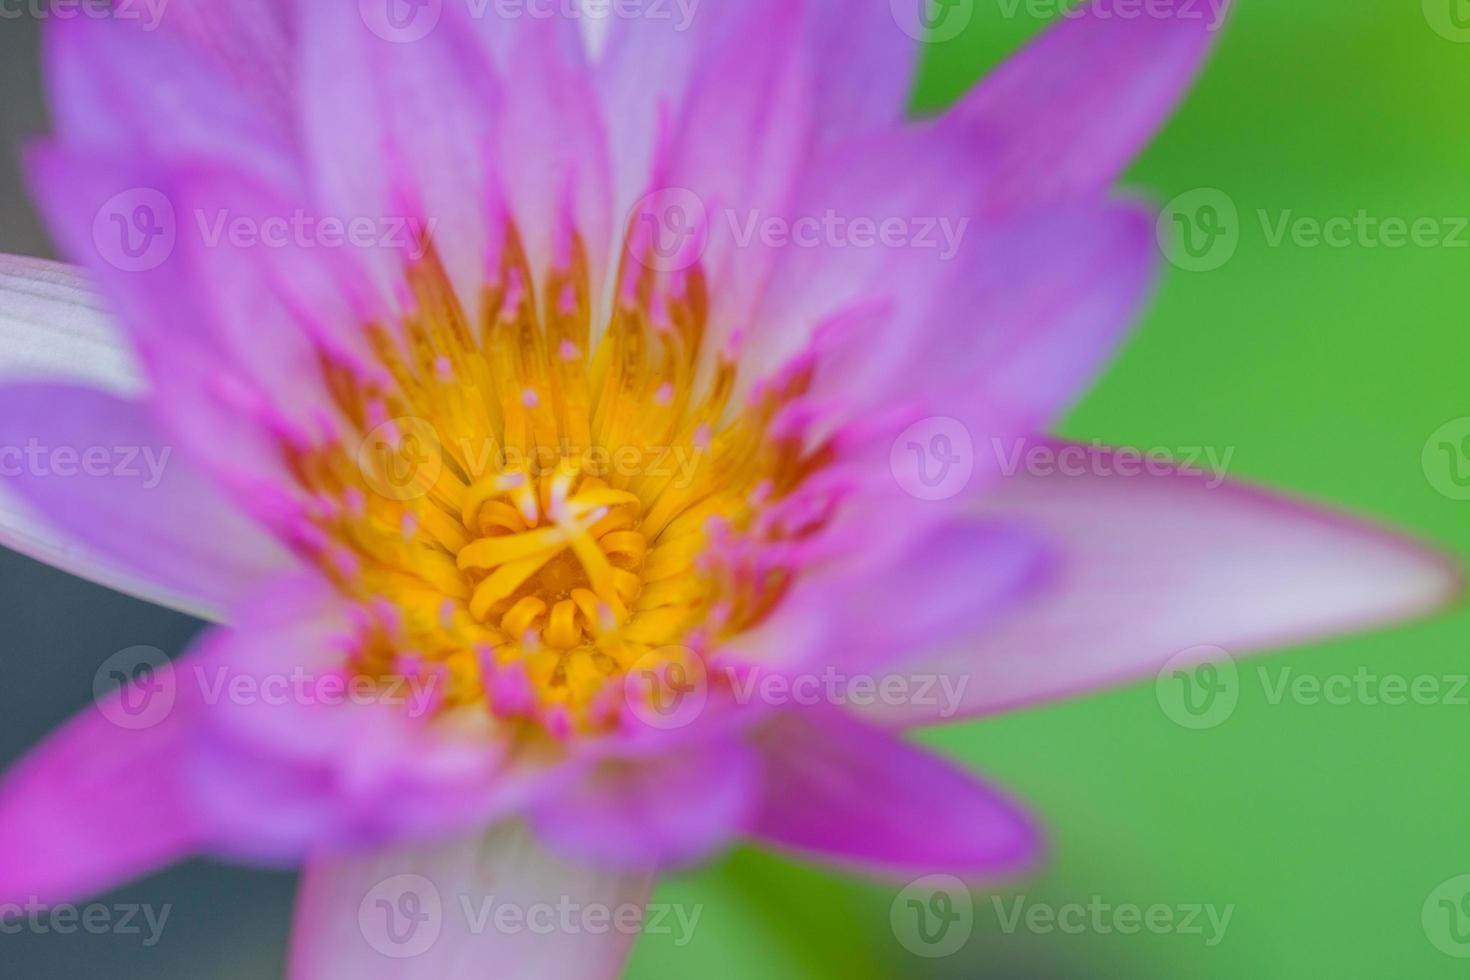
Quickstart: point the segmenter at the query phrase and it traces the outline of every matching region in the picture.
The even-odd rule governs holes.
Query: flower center
[[[350,651],[350,669],[371,677],[436,674],[442,710],[484,705],[501,718],[523,721],[560,735],[612,728],[625,714],[629,674],[688,665],[718,640],[763,618],[786,585],[780,575],[745,570],[732,543],[770,532],[760,519],[768,504],[794,487],[802,468],[796,444],[770,437],[774,414],[796,394],[800,383],[753,398],[739,414],[729,412],[736,371],[729,352],[707,351],[705,283],[701,271],[658,271],[624,259],[619,297],[602,337],[593,343],[588,269],[580,246],[535,297],[525,259],[512,233],[496,280],[486,288],[483,323],[470,324],[431,248],[407,273],[412,310],[399,325],[373,327],[371,364],[323,357],[327,383],[352,435],[328,448],[295,451],[291,463],[315,502],[306,549],[360,612]]]

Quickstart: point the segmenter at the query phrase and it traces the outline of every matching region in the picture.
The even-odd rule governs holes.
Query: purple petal
[[[844,562],[823,562],[803,576],[769,621],[727,654],[757,669],[808,673],[832,667],[848,675],[911,659],[918,653],[973,634],[1037,590],[1051,565],[1037,537],[1011,524],[975,520],[973,516],[963,515],[918,526],[905,520],[889,542],[882,533],[860,536]]]
[[[475,980],[490,975],[522,980],[613,980],[620,975],[637,933],[652,884],[651,875],[616,873],[573,866],[549,855],[518,825],[503,825],[487,833],[417,850],[386,851],[313,861],[307,868],[298,901],[289,976],[293,980],[400,980],[409,976],[451,980]]]
[[[187,40],[218,63],[269,114],[282,134],[292,132],[295,74],[295,23],[289,0],[171,0],[161,26]]]
[[[554,850],[602,866],[636,869],[660,868],[690,863],[706,856],[738,834],[754,800],[758,777],[757,759],[752,748],[739,738],[719,738],[650,757],[602,760],[585,771],[564,789],[546,794],[534,802],[529,814],[532,825]]]
[[[37,899],[46,904],[80,899],[186,857],[198,850],[204,837],[193,815],[181,769],[184,752],[195,731],[198,707],[176,687],[173,670],[162,669],[106,696],[79,714],[34,750],[0,782],[0,903]]]
[[[965,682],[958,717],[986,714],[1072,695],[1149,676],[1177,654],[1199,646],[1218,646],[1233,654],[1293,644],[1425,615],[1443,607],[1460,593],[1462,583],[1455,563],[1423,546],[1359,521],[1196,471],[1150,475],[1135,456],[1130,463],[1092,447],[1038,443],[1047,460],[1061,459],[1065,470],[1042,475],[1042,464],[1015,456],[1020,471],[983,504],[987,514],[1025,523],[1054,541],[1058,554],[1055,583],[994,627],[906,667],[905,674],[959,678]],[[906,725],[939,721],[930,708],[912,705],[876,711],[888,723]]]
[[[46,57],[47,83],[59,138],[72,145],[108,150],[122,157],[197,158],[230,161],[284,180],[294,172],[292,151],[278,122],[240,86],[224,67],[171,31],[145,32],[123,18],[54,19],[48,26]]]
[[[196,687],[209,708],[189,755],[191,785],[214,852],[234,858],[288,864],[316,851],[365,848],[456,833],[487,824],[525,805],[526,800],[557,773],[549,754],[515,743],[514,732],[474,707],[440,713],[441,677],[403,667],[403,673],[374,685],[356,686],[345,656],[356,628],[329,585],[312,577],[300,576],[273,584],[254,597],[240,615],[241,629],[216,631],[204,639],[199,657],[181,683]]]
[[[1117,17],[1106,0],[1099,1],[1071,13],[999,68],[943,118],[942,125],[972,129],[994,143],[1002,154],[990,193],[996,205],[1012,211],[1059,199],[1095,197],[1108,189],[1166,119],[1198,73],[1229,2],[1166,5],[1165,10],[1131,18]]]
[[[395,43],[371,31],[356,3],[322,3],[298,0],[302,57],[301,78],[302,126],[317,211],[323,214],[362,219],[410,218],[433,233],[435,246],[467,311],[475,315],[487,267],[491,210],[491,126],[503,108],[500,87],[484,57],[465,32],[446,22],[412,43]],[[386,290],[388,276],[400,270],[391,266],[381,270]]]
[[[261,527],[250,522],[203,477],[153,422],[142,405],[90,389],[47,385],[0,387],[0,472],[8,487],[72,540],[130,578],[147,583],[145,594],[169,597],[169,603],[217,620],[269,576],[293,567],[294,562]]]
[[[761,806],[750,832],[768,843],[870,872],[899,876],[945,873],[986,878],[1013,875],[1028,868],[1040,847],[1035,827],[1017,807],[955,766],[898,740],[895,736],[833,711],[786,715],[768,732],[765,787]]]

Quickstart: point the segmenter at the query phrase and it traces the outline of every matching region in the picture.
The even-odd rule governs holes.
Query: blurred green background
[[[1470,706],[1445,703],[1418,705],[1273,703],[1255,667],[1325,678],[1357,672],[1446,679],[1470,672],[1470,615],[1457,613],[1417,627],[1294,650],[1242,665],[1239,707],[1218,727],[1187,731],[1164,714],[1151,683],[1023,714],[929,732],[924,741],[994,779],[1045,815],[1054,843],[1048,871],[998,894],[1007,916],[1018,901],[1055,908],[1076,904],[1234,908],[1222,940],[1210,947],[1204,934],[1006,929],[990,894],[976,893],[972,936],[959,952],[931,960],[905,949],[889,922],[898,887],[855,881],[750,850],[663,885],[656,900],[704,906],[692,943],[651,935],[640,943],[629,976],[734,978],[1449,977],[1470,975],[1447,919],[1423,922],[1420,912],[1440,884],[1470,872],[1470,785],[1465,745]],[[1433,219],[1447,236],[1470,211],[1470,2],[1343,3],[1339,0],[1244,0],[1199,86],[1126,181],[1162,203],[1198,188],[1220,189],[1238,210],[1235,254],[1214,270],[1193,273],[1167,264],[1159,296],[1126,354],[1064,426],[1068,435],[1147,447],[1208,447],[1231,454],[1229,472],[1375,514],[1470,554],[1470,505],[1421,456],[1433,433],[1470,412],[1470,333],[1463,328],[1470,287],[1470,231],[1459,232],[1460,247],[1273,244],[1259,217]],[[111,937],[0,936],[0,973],[16,976],[278,977],[289,915],[290,877],[194,864],[128,887],[125,900],[176,903],[164,943],[145,951]],[[195,624],[103,592],[12,556],[0,556],[0,620],[11,625],[0,692],[4,762],[86,701],[95,663],[134,642],[180,650]],[[928,47],[917,104],[941,107],[1043,25],[1024,3],[975,0],[974,17],[961,37]],[[0,103],[7,148],[43,128],[36,92],[33,22],[4,23],[0,54],[7,95]],[[6,153],[0,248],[39,253],[45,241],[24,206]]]
[[[1046,874],[1000,893],[1007,920],[1020,897],[1030,904],[1235,905],[1222,941],[1207,949],[1206,936],[1005,931],[991,895],[976,893],[973,936],[959,953],[930,960],[911,955],[896,939],[888,918],[897,889],[843,881],[757,853],[740,853],[708,872],[663,888],[668,901],[706,902],[704,920],[689,949],[645,938],[631,975],[646,980],[677,975],[876,978],[1468,977],[1470,964],[1434,946],[1420,911],[1438,885],[1470,870],[1470,705],[1421,705],[1273,703],[1256,667],[1324,678],[1345,674],[1462,677],[1470,670],[1470,615],[1458,613],[1420,626],[1293,650],[1241,665],[1239,708],[1219,727],[1193,732],[1169,721],[1151,683],[1054,707],[930,732],[925,741],[998,781],[1043,813],[1053,835],[1053,860]],[[1440,426],[1470,414],[1470,231],[1459,230],[1458,246],[1379,248],[1370,234],[1344,248],[1274,245],[1271,234],[1283,218],[1433,218],[1448,238],[1470,213],[1470,2],[1343,3],[1339,0],[1243,0],[1236,10],[1198,87],[1125,181],[1162,204],[1198,187],[1222,190],[1239,209],[1238,251],[1217,269],[1195,273],[1166,264],[1160,294],[1127,352],[1066,423],[1066,435],[1146,447],[1212,447],[1231,456],[1229,474],[1329,500],[1395,523],[1470,555],[1470,503],[1442,495],[1420,456]],[[944,105],[1042,26],[1021,7],[980,0],[963,36],[929,48],[917,101],[925,109]]]

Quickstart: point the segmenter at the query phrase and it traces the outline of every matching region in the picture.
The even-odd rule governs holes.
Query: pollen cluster
[[[474,706],[561,735],[615,727],[626,712],[630,673],[661,670],[703,656],[713,642],[760,619],[785,587],[780,574],[742,569],[732,543],[766,533],[761,516],[799,477],[796,446],[771,438],[772,421],[795,389],[743,399],[743,411],[731,411],[737,371],[728,351],[707,349],[707,289],[700,269],[663,272],[625,258],[609,320],[594,333],[587,263],[579,242],[569,247],[567,261],[537,289],[512,231],[497,274],[485,289],[479,322],[470,321],[431,248],[407,273],[410,312],[400,323],[371,325],[371,363],[351,365],[323,357],[323,372],[350,435],[326,449],[294,451],[290,463],[314,502],[305,548],[359,612],[350,667],[366,676],[438,675],[441,711]]]

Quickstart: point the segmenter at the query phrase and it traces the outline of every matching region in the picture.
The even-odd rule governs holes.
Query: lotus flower
[[[689,17],[492,16],[456,5],[297,0],[178,0],[154,31],[121,20],[52,22],[46,52],[56,134],[29,158],[38,199],[62,248],[88,271],[17,257],[0,266],[0,446],[12,448],[3,543],[69,571],[220,623],[177,664],[118,670],[125,682],[37,749],[0,786],[0,899],[68,900],[194,854],[305,868],[290,970],[294,977],[614,977],[628,954],[629,930],[477,930],[453,915],[455,896],[641,907],[656,876],[742,840],[898,879],[940,871],[986,881],[1032,867],[1041,845],[1033,822],[1002,793],[903,739],[907,728],[989,714],[1144,676],[1200,643],[1239,652],[1428,613],[1458,589],[1448,562],[1388,532],[1187,469],[1017,466],[1008,446],[1068,452],[1043,435],[1108,360],[1149,293],[1157,248],[1147,207],[1107,196],[1112,183],[1186,88],[1208,49],[1213,19],[1186,9],[1124,20],[1090,8],[1064,19],[938,118],[907,120],[920,9],[872,0],[707,0]],[[432,939],[400,955],[363,931],[373,915],[429,915],[381,889],[404,875],[430,883],[444,910]],[[153,479],[130,478],[127,456],[156,461]]]

